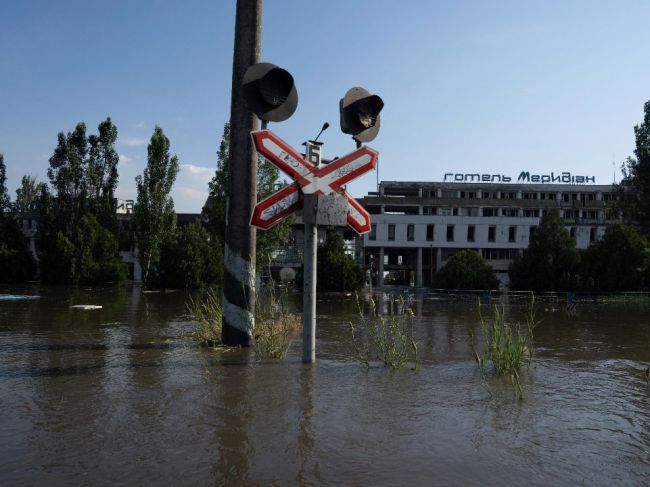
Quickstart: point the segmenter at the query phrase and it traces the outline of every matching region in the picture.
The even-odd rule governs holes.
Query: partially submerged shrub
[[[255,308],[254,350],[257,357],[261,359],[270,358],[281,359],[285,357],[292,341],[300,329],[300,320],[297,315],[289,312],[286,293],[278,294],[272,280],[269,285],[259,291]]]
[[[205,346],[214,347],[221,345],[222,313],[222,308],[219,290],[215,289],[208,291],[202,299],[195,299],[191,297],[186,306],[189,313],[197,323],[195,331],[189,335],[201,345]]]
[[[484,378],[487,363],[491,364],[491,371],[494,376],[509,376],[516,388],[518,397],[522,399],[523,393],[519,379],[519,370],[523,363],[530,364],[534,356],[534,329],[537,324],[535,313],[535,301],[533,297],[524,315],[523,325],[519,322],[509,323],[505,320],[503,309],[495,305],[493,316],[488,324],[479,310],[481,335],[483,339],[483,347],[479,350],[476,346],[473,333],[471,337],[474,356]]]
[[[370,361],[379,360],[386,366],[397,369],[409,363],[413,364],[414,370],[418,367],[417,342],[414,338],[413,327],[413,313],[401,296],[399,299],[391,298],[388,304],[388,312],[385,316],[377,313],[375,301],[370,297],[368,313],[364,313],[364,307],[357,294],[356,298],[359,311],[359,317],[356,323],[349,322],[352,338],[352,344],[359,359],[369,367]]]

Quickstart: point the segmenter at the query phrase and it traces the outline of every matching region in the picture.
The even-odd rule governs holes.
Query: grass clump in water
[[[483,340],[483,347],[480,351],[476,346],[473,334],[471,333],[473,354],[484,379],[486,364],[491,363],[493,376],[510,376],[519,398],[523,398],[523,393],[519,377],[519,370],[524,363],[530,365],[534,357],[534,329],[538,323],[536,319],[535,300],[533,296],[523,318],[523,324],[519,322],[509,323],[505,320],[503,308],[494,305],[494,314],[488,324],[479,310],[480,322],[480,329]],[[492,393],[488,386],[488,393]]]
[[[285,357],[292,341],[300,329],[300,320],[297,315],[289,312],[286,292],[278,295],[274,283],[272,282],[258,293],[255,310],[254,350],[257,357],[261,359],[271,358],[280,359]]]
[[[396,369],[402,368],[407,364],[413,364],[413,370],[417,370],[418,364],[417,342],[414,337],[413,312],[401,296],[397,299],[391,297],[388,304],[387,315],[378,315],[375,301],[370,297],[367,315],[364,309],[364,305],[356,294],[356,300],[359,313],[359,317],[356,323],[349,322],[352,338],[352,345],[358,358],[367,366],[374,360],[380,360],[385,366]]]
[[[254,345],[255,354],[259,358],[275,358],[280,359],[285,357],[292,340],[300,328],[300,321],[297,315],[289,313],[285,293],[279,297],[272,282],[270,285],[260,291],[256,297],[255,314]],[[188,335],[201,346],[216,347],[221,346],[222,312],[221,295],[219,290],[211,290],[202,298],[196,299],[191,297],[186,305],[188,312],[196,322],[196,329]]]
[[[196,328],[189,336],[200,345],[210,347],[216,347],[221,345],[222,313],[222,308],[219,290],[214,289],[208,291],[204,297],[195,299],[191,295],[186,307],[188,312],[197,323]]]

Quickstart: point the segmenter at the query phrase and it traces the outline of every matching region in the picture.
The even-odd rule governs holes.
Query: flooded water
[[[193,328],[184,311],[184,293],[140,293],[138,288],[117,290],[91,289],[24,288],[1,291],[16,298],[0,300],[0,485],[283,485],[650,485],[650,390],[643,373],[650,364],[650,304],[580,304],[575,315],[568,315],[559,304],[541,303],[536,338],[537,358],[521,375],[524,399],[519,402],[509,381],[490,381],[490,398],[471,355],[469,332],[478,328],[478,304],[472,300],[453,301],[421,298],[413,303],[422,363],[417,372],[359,365],[352,352],[347,322],[354,317],[355,306],[351,297],[325,294],[318,303],[317,362],[314,366],[300,364],[300,340],[295,341],[286,360],[259,362],[249,350],[218,352],[197,348],[183,335]],[[94,310],[70,309],[80,303],[103,306]],[[513,316],[521,309],[510,303],[505,311]]]

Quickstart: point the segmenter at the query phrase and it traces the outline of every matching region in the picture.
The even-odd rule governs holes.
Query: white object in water
[[[91,310],[102,309],[102,306],[100,305],[73,305],[69,307],[72,309]]]

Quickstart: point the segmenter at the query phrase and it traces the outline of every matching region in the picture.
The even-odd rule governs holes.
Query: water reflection
[[[474,300],[444,301],[416,295],[410,297],[423,364],[417,374],[409,370],[391,371],[375,365],[367,369],[354,360],[348,324],[358,312],[353,296],[323,295],[318,307],[318,362],[314,367],[300,364],[300,343],[293,345],[285,362],[258,363],[249,350],[218,352],[196,348],[182,337],[191,327],[184,310],[184,294],[141,293],[136,287],[113,290],[17,289],[12,294],[40,294],[39,300],[7,300],[0,302],[0,479],[2,485],[136,484],[211,485],[303,485],[326,484],[362,485],[431,484],[456,485],[481,484],[504,485],[647,484],[650,480],[650,388],[642,375],[649,362],[650,329],[645,306],[581,305],[575,315],[568,315],[551,303],[540,306],[536,363],[521,374],[526,400],[518,402],[508,379],[490,381],[491,400],[471,358],[470,332],[477,330],[479,308],[487,316],[491,307]],[[506,304],[505,312],[513,319],[525,310],[524,302]],[[69,310],[70,304],[102,304],[101,311]],[[375,298],[385,313],[389,297],[379,294]]]

